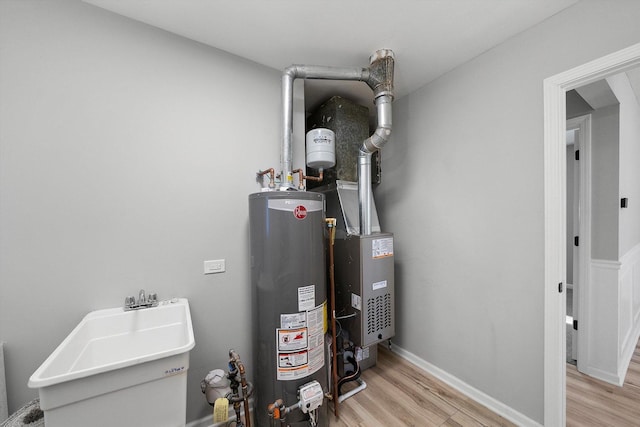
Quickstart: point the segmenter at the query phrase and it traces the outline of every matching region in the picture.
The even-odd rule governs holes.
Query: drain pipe
[[[392,111],[391,104],[393,100],[393,88],[394,56],[392,50],[379,50],[371,57],[370,76],[367,83],[374,91],[375,103],[377,110],[377,128],[373,134],[363,142],[358,154],[358,188],[360,231],[361,235],[372,235],[372,222],[371,218],[372,206],[371,162],[372,154],[380,149],[388,142],[392,128]]]

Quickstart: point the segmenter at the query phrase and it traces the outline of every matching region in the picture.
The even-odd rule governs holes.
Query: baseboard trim
[[[483,405],[489,409],[519,426],[526,427],[541,427],[541,424],[477,389],[456,377],[428,362],[414,354],[394,344],[391,349],[394,353],[432,375],[470,398]]]
[[[591,377],[604,382],[617,386],[622,386],[624,381],[624,377],[617,373],[613,373],[600,369],[591,367],[587,367],[583,373]]]

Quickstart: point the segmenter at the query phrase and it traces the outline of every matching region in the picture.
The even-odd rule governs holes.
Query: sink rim
[[[138,365],[150,361],[165,358],[190,351],[195,345],[191,316],[188,300],[184,298],[172,298],[174,299],[159,301],[159,306],[137,310],[126,311],[121,307],[96,310],[87,314],[65,338],[29,378],[28,384],[29,388],[42,388],[119,369]],[[89,327],[89,322],[115,316],[124,316],[128,317],[143,316],[151,311],[156,311],[177,308],[183,306],[184,312],[184,321],[180,322],[185,324],[187,334],[186,341],[183,345],[169,348],[139,356],[127,358],[109,363],[101,364],[87,368],[67,371],[62,373],[46,374],[47,370],[61,355],[64,350],[85,327]],[[91,337],[84,346],[93,340],[107,337]],[[175,321],[166,323],[167,326],[176,324]],[[160,323],[157,328],[163,327]]]

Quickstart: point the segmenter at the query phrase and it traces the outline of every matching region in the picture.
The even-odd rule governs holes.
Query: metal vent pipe
[[[370,235],[372,231],[371,206],[373,198],[371,180],[371,162],[372,154],[380,149],[388,142],[392,128],[392,109],[391,104],[393,99],[394,56],[391,50],[379,50],[371,57],[370,76],[368,83],[374,92],[375,102],[377,110],[377,127],[374,133],[364,141],[359,151],[358,162],[358,188],[360,231],[360,235]]]
[[[338,80],[365,81],[369,78],[369,70],[366,68],[346,68],[308,65],[291,65],[284,70],[282,81],[283,115],[283,139],[281,159],[281,190],[287,190],[294,187],[292,179],[292,146],[293,124],[293,83],[296,78],[311,79]]]
[[[368,84],[374,93],[375,104],[377,109],[377,128],[373,134],[364,141],[359,151],[358,164],[358,190],[360,218],[360,235],[371,235],[371,202],[372,198],[371,179],[371,156],[388,142],[392,127],[392,115],[394,60],[394,55],[392,51],[387,49],[377,50],[371,57],[369,68],[351,68],[303,65],[291,65],[284,70],[282,81],[283,115],[283,139],[281,159],[281,179],[280,190],[294,189],[292,174],[293,99],[293,83],[296,78],[313,79],[362,81]]]

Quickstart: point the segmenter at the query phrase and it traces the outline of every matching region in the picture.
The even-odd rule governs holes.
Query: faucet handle
[[[152,303],[156,303],[157,301],[157,293],[152,293],[148,295],[147,302]]]
[[[135,298],[132,296],[127,296],[125,299],[125,308],[134,306],[135,304]]]

